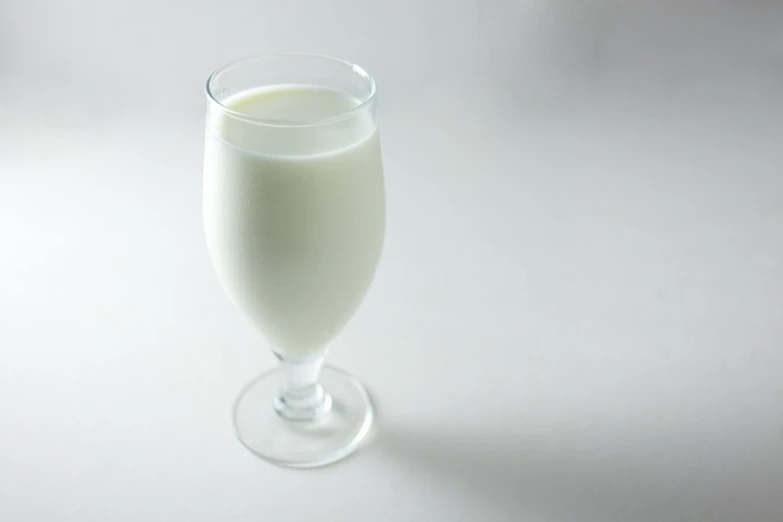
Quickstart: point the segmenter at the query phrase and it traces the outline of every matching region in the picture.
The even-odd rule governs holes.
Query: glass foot
[[[367,391],[357,379],[334,367],[324,366],[321,371],[319,383],[332,402],[315,420],[302,420],[287,418],[278,413],[279,406],[276,401],[285,381],[283,372],[279,369],[262,374],[250,382],[242,391],[236,401],[233,412],[236,435],[242,444],[257,456],[280,466],[301,468],[323,466],[342,459],[357,449],[368,433],[373,420],[373,407]]]

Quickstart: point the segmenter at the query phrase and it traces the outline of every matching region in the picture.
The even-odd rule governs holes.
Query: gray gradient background
[[[0,7],[0,521],[322,521],[775,522],[783,520],[783,152],[783,5],[774,1],[619,1],[534,0],[209,2],[1,0]],[[363,64],[379,81],[389,223],[385,255],[367,301],[331,351],[329,360],[359,375],[369,385],[380,411],[374,438],[359,454],[335,466],[306,472],[274,468],[254,458],[232,438],[229,410],[236,393],[253,375],[274,364],[265,346],[231,307],[211,271],[200,228],[200,175],[203,140],[203,84],[210,70],[243,54],[300,50],[335,55]]]

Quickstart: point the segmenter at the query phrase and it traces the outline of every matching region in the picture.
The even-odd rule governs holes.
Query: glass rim
[[[376,84],[374,79],[365,69],[358,65],[339,58],[313,53],[270,53],[268,54],[257,54],[246,56],[230,62],[220,67],[210,74],[206,81],[205,90],[209,102],[217,105],[220,110],[233,117],[255,124],[276,127],[309,127],[338,122],[349,118],[369,105],[376,99]],[[231,69],[258,60],[271,59],[273,58],[315,58],[331,62],[349,68],[351,72],[355,73],[365,80],[369,86],[369,94],[361,100],[359,104],[330,117],[311,121],[291,122],[255,117],[231,109],[215,97],[210,86],[217,75]]]

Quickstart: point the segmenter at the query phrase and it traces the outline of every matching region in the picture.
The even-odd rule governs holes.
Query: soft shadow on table
[[[487,520],[590,522],[770,522],[783,519],[783,493],[779,463],[766,465],[724,455],[711,459],[711,450],[667,440],[651,445],[655,437],[645,434],[635,440],[628,434],[607,433],[587,438],[584,433],[576,432],[553,443],[539,436],[537,440],[492,431],[492,427],[469,428],[472,432],[426,428],[396,429],[390,426],[379,426],[372,448],[392,465],[401,467],[433,490],[433,494],[476,504],[487,513]]]

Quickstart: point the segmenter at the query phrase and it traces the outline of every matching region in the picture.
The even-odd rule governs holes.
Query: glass
[[[271,344],[279,367],[252,380],[240,394],[233,409],[236,436],[253,453],[276,464],[294,467],[311,467],[331,463],[352,453],[368,433],[374,415],[368,393],[357,379],[335,368],[323,364],[326,346],[342,329],[359,306],[373,278],[381,253],[385,228],[385,199],[380,144],[377,128],[375,82],[361,67],[333,58],[311,55],[290,54],[246,58],[217,69],[206,82],[207,111],[203,193],[203,215],[207,247],[218,278],[233,304]]]

